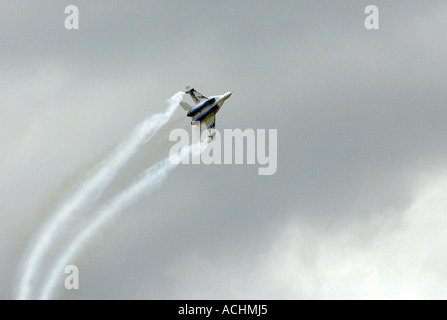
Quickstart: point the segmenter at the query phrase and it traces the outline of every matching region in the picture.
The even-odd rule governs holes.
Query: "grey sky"
[[[447,4],[443,1],[238,1],[6,1],[0,2],[0,150],[0,298],[11,298],[21,260],[30,239],[55,208],[85,176],[140,120],[166,107],[165,99],[190,84],[207,96],[234,91],[217,118],[217,128],[278,129],[278,172],[272,177],[257,176],[257,166],[179,166],[162,188],[125,211],[121,219],[97,238],[76,263],[81,271],[81,289],[76,292],[63,292],[61,298],[341,298],[375,297],[444,298],[447,239],[445,235],[447,142],[446,109]],[[132,182],[140,172],[168,154],[168,131],[176,126],[189,129],[189,123],[180,109],[172,123],[141,151],[119,175],[101,201],[109,198]],[[64,27],[64,7],[70,3],[80,7],[80,31],[67,31]],[[363,26],[365,6],[375,3],[380,9],[380,31],[367,31]]]

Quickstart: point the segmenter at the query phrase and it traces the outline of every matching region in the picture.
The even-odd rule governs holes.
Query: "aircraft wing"
[[[208,130],[209,135],[211,136],[215,133],[215,129],[216,115],[214,114],[207,117],[203,120],[201,121],[200,126],[200,133],[201,135],[203,131]]]
[[[186,88],[186,93],[190,95],[193,100],[196,104],[197,105],[201,103],[203,101],[208,99],[207,97],[201,94],[193,88],[189,86],[187,87]]]

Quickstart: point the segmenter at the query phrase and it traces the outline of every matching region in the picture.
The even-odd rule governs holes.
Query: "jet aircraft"
[[[187,116],[192,118],[191,124],[197,123],[200,123],[200,137],[202,134],[202,128],[206,128],[208,130],[210,139],[213,139],[215,135],[216,114],[220,109],[225,101],[232,95],[232,92],[228,92],[222,95],[214,96],[208,98],[200,93],[190,86],[187,86],[185,92],[190,95],[195,104],[196,105],[192,106],[187,103],[183,101],[179,103],[186,112],[187,110]]]

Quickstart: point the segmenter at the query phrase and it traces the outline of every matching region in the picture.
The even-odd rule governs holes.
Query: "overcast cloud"
[[[447,85],[447,5],[445,1],[226,1],[30,1],[0,1],[0,244],[0,298],[12,299],[19,268],[29,241],[57,206],[114,147],[144,118],[167,107],[166,99],[189,84],[207,96],[234,91],[217,118],[217,128],[278,129],[278,170],[274,176],[258,176],[256,165],[179,166],[159,190],[127,209],[118,221],[95,239],[76,262],[81,272],[81,290],[59,292],[62,299],[266,298],[273,299],[372,298],[447,298],[447,238],[446,231],[447,193]],[[130,184],[140,172],[169,154],[168,132],[175,127],[189,129],[189,121],[179,109],[172,122],[127,165],[96,207]],[[368,31],[364,28],[364,8],[373,3],[380,9],[380,30]],[[71,3],[80,9],[80,29],[69,31],[64,28],[64,8]],[[65,242],[61,240],[54,249],[63,250]]]

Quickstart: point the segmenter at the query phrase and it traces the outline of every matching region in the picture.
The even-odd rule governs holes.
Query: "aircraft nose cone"
[[[225,94],[224,95],[223,97],[225,101],[227,99],[232,95],[232,92],[229,92]]]

